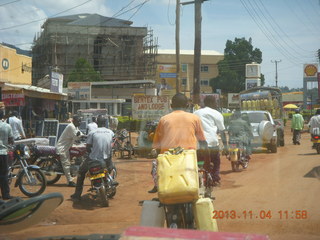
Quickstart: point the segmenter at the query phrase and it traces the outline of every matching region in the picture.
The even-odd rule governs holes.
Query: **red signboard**
[[[12,92],[8,93],[2,93],[2,100],[4,103],[6,107],[17,106],[25,106],[25,98],[24,94]]]

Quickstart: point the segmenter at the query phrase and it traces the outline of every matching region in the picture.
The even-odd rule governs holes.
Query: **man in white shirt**
[[[71,195],[71,199],[76,201],[81,200],[81,196],[83,189],[83,185],[86,173],[88,171],[90,162],[97,161],[101,162],[101,164],[106,166],[109,172],[111,172],[113,168],[112,157],[112,140],[114,135],[113,131],[105,127],[106,119],[104,116],[100,115],[97,119],[98,128],[90,132],[87,138],[87,145],[86,145],[89,156],[80,166],[78,173],[76,186],[75,193]]]
[[[72,122],[65,128],[56,144],[57,153],[61,156],[60,157],[61,163],[69,186],[71,187],[75,187],[75,183],[73,181],[73,177],[71,176],[70,169],[70,155],[69,150],[72,146],[75,140],[78,140],[82,134],[78,127],[80,126],[81,120],[79,116],[75,115],[72,119]]]
[[[13,111],[10,117],[9,116],[8,122],[10,125],[12,129],[13,137],[14,135],[14,140],[16,140],[25,139],[26,137],[23,127],[22,122],[23,121],[18,118],[18,113],[17,111]]]
[[[92,117],[92,122],[90,122],[87,126],[86,134],[88,135],[90,132],[98,128],[97,122],[97,118],[96,117]]]
[[[220,184],[220,158],[218,133],[220,133],[221,138],[225,149],[227,145],[225,131],[224,120],[223,116],[219,111],[215,110],[216,106],[216,100],[214,96],[210,95],[205,97],[204,102],[205,107],[195,111],[194,114],[198,116],[201,120],[204,133],[208,146],[208,150],[203,157],[205,161],[204,167],[211,175],[213,181],[212,185],[216,186]]]

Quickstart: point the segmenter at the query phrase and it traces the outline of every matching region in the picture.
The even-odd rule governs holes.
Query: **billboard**
[[[132,115],[133,119],[148,120],[157,120],[161,117],[169,113],[170,109],[170,100],[168,96],[158,96],[138,95],[134,95],[132,101]]]
[[[76,100],[91,100],[91,82],[68,82],[68,93],[69,99]]]
[[[51,83],[50,91],[52,92],[61,93],[63,92],[63,74],[57,72],[51,71],[50,77]]]
[[[6,107],[17,106],[25,106],[25,97],[23,93],[20,92],[22,91],[16,91],[12,90],[14,91],[7,91],[2,93],[2,100],[4,103]]]
[[[256,87],[261,86],[261,81],[258,77],[257,79],[246,79],[246,83],[245,87],[247,88],[245,88],[246,90]]]
[[[157,95],[159,96],[168,95],[172,95],[172,92],[175,93],[176,85],[176,75],[177,77],[176,70],[176,65],[174,64],[164,64],[166,65],[161,64],[157,66],[158,73],[157,90]],[[164,90],[169,90],[167,91],[162,91]]]
[[[239,93],[228,93],[228,107],[231,108],[239,108],[240,106],[239,101],[240,103],[240,97]]]

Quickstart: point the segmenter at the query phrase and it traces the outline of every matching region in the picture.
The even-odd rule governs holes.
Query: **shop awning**
[[[47,99],[54,100],[67,100],[68,98],[67,94],[63,93],[58,93],[50,92],[50,90],[48,89],[38,87],[29,85],[23,85],[7,83],[0,83],[0,87],[2,88],[2,91],[18,90],[22,92],[19,93],[23,94],[28,97],[37,98]]]

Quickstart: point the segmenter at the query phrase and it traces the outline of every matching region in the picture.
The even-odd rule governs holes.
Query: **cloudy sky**
[[[286,86],[290,88],[303,87],[303,63],[317,63],[317,51],[320,47],[320,0],[207,0],[202,5],[202,50],[213,50],[223,53],[226,41],[244,37],[248,40],[251,36],[253,46],[260,49],[263,54],[262,71],[266,79],[266,85],[275,86],[275,61],[279,61],[278,66],[278,86]],[[147,26],[153,30],[154,37],[158,37],[159,49],[175,49],[175,12],[176,0],[34,0],[0,0],[0,42],[13,44],[23,49],[29,50],[35,35],[40,31],[40,27],[47,18],[83,13],[95,13],[105,16],[134,21],[132,26]],[[190,50],[194,48],[194,4],[181,5],[181,20],[180,43],[181,49]],[[310,83],[308,87],[316,87],[317,83]],[[191,0],[181,0],[182,4]]]

